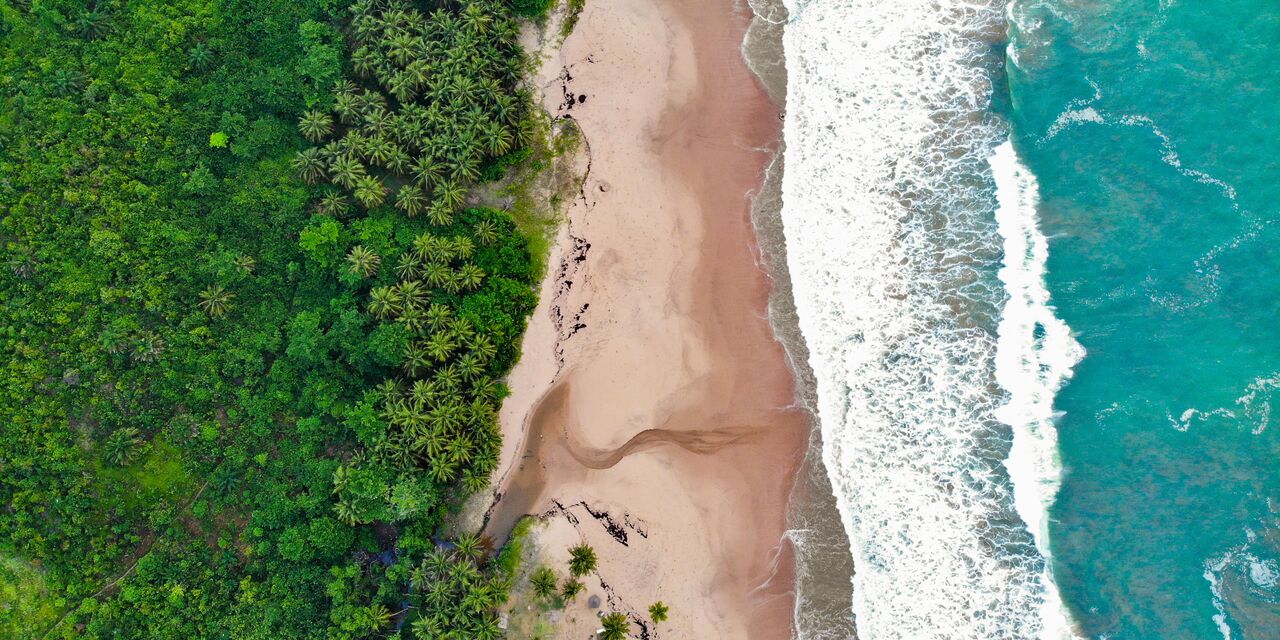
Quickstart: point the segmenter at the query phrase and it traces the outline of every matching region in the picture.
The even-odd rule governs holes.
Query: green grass
[[[125,467],[100,466],[97,474],[104,487],[112,487],[113,492],[125,487],[126,504],[130,509],[141,508],[162,503],[176,506],[189,496],[193,488],[192,478],[182,464],[180,451],[161,437],[152,442],[146,455],[137,461]]]
[[[566,0],[566,15],[561,27],[560,35],[562,39],[568,37],[575,28],[581,13],[585,6],[586,0]]]
[[[47,592],[43,571],[21,559],[0,555],[0,638],[28,638],[30,630],[46,628],[55,621],[65,603],[59,598],[51,598]]]

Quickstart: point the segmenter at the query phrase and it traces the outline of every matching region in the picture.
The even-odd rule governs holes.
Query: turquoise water
[[[1280,173],[1280,4],[1273,0],[1093,1],[1021,1],[1014,5],[1009,79],[1014,140],[1021,157],[1040,180],[1040,228],[1049,239],[1048,286],[1059,314],[1088,352],[1056,399],[1063,477],[1049,526],[1056,582],[1071,613],[1088,637],[1121,639],[1280,638],[1280,406],[1271,415],[1280,387]]]

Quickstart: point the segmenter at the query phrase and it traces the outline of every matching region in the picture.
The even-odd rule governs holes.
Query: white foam
[[[997,325],[1006,294],[995,277],[1001,253],[988,156],[1007,134],[990,111],[992,48],[1005,27],[999,0],[940,3],[933,0],[789,0],[790,19],[785,34],[788,83],[783,213],[788,259],[801,324],[818,384],[818,410],[824,442],[824,457],[855,558],[854,609],[862,640],[910,639],[1049,638],[1068,633],[1043,558],[1015,507],[1015,491],[1001,458],[1010,432],[995,416],[1004,399],[996,381]],[[1022,455],[1029,441],[1020,436],[1012,467],[1041,455]],[[1017,405],[1039,412],[1048,402],[1037,400]]]
[[[1061,477],[1053,399],[1064,382],[1072,376],[1072,369],[1084,356],[1084,349],[1075,341],[1068,326],[1054,314],[1045,280],[1048,244],[1037,225],[1038,186],[1034,176],[1020,162],[1011,142],[1004,142],[989,160],[997,187],[996,217],[1004,245],[1004,266],[998,274],[1009,295],[999,324],[995,379],[1009,392],[1009,401],[997,410],[996,417],[1013,428],[1013,443],[1005,464],[1013,481],[1016,510],[1034,536],[1042,556],[1049,558],[1047,512],[1057,494]],[[1041,613],[1047,637],[1069,637],[1071,633],[1048,563],[1042,578],[1046,593]]]

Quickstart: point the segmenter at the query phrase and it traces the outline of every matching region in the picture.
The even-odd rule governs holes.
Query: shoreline
[[[638,624],[648,603],[661,599],[672,605],[672,620],[648,632],[769,639],[792,636],[794,573],[788,531],[789,499],[809,443],[811,417],[797,406],[795,379],[767,318],[771,286],[752,222],[753,196],[780,142],[779,112],[742,56],[741,46],[753,14],[732,2],[617,0],[587,4],[574,32],[542,67],[543,104],[556,116],[576,120],[589,147],[589,175],[560,228],[540,301],[525,338],[524,355],[509,379],[512,394],[502,408],[504,447],[496,502],[486,515],[485,533],[500,543],[521,514],[543,514],[549,525],[537,535],[544,558],[563,554],[568,545],[585,539],[600,555],[599,581],[587,580],[587,596],[601,590],[608,609],[625,610]],[[558,617],[557,636],[594,631],[594,616],[581,597]]]

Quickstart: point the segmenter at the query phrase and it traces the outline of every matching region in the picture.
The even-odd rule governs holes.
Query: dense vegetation
[[[504,212],[465,207],[467,188],[529,155],[528,99],[517,88],[523,64],[512,9],[498,0],[414,2],[386,0],[0,0],[0,235],[6,263],[0,273],[0,504],[0,638],[234,638],[499,637],[493,609],[505,599],[512,567],[493,561],[472,537],[447,543],[437,537],[443,519],[465,494],[486,485],[499,445],[494,415],[506,389],[498,382],[517,358],[518,339],[535,300],[533,267],[525,240]]]

